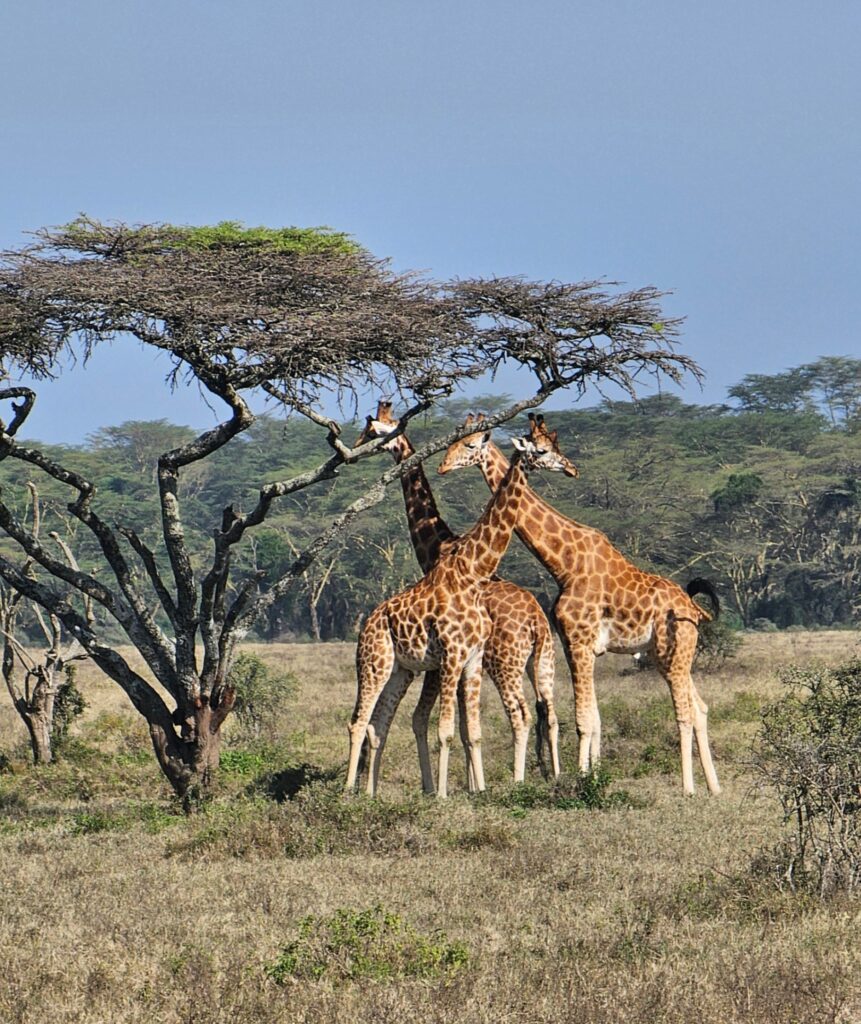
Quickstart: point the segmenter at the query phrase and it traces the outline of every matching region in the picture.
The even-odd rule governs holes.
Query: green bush
[[[58,688],[55,696],[52,726],[52,740],[55,753],[63,749],[71,724],[83,713],[87,706],[87,702],[77,687],[76,682],[76,666],[68,663],[65,667],[65,678]]]
[[[774,855],[780,884],[796,889],[814,889],[823,897],[839,891],[853,892],[861,889],[861,658],[839,668],[790,669],[781,676],[787,693],[762,711],[762,725],[754,746],[753,761],[763,783],[776,791],[783,808],[788,834]]]
[[[277,960],[265,968],[267,975],[280,985],[296,980],[314,980],[326,977],[336,982],[364,979],[383,981],[407,978],[446,978],[463,969],[469,962],[468,950],[462,943],[450,942],[444,934],[422,935],[396,915],[378,905],[364,910],[338,909],[329,917],[309,916],[300,921],[298,937],[283,948]]]
[[[266,727],[272,725],[273,720],[296,691],[296,680],[290,673],[274,671],[257,655],[243,652],[236,659],[229,673],[229,681],[236,691],[234,714],[239,727],[233,734],[241,741],[249,738],[258,739]]]
[[[513,785],[501,791],[487,795],[484,799],[515,810],[526,810],[540,808],[563,810],[601,810],[616,807],[634,805],[630,795],[624,791],[609,792],[612,778],[606,769],[602,766],[587,773],[579,774],[563,774],[557,778],[546,781],[529,781]]]

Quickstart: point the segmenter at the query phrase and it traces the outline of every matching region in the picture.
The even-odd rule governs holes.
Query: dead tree
[[[18,621],[23,594],[4,582],[0,587],[0,631],[3,639],[2,674],[13,704],[28,731],[34,764],[48,764],[54,759],[55,707],[59,684],[66,666],[87,656],[78,640],[65,636],[59,618],[53,613],[45,614],[39,604],[31,603],[32,611],[45,642],[41,649],[23,644],[18,633]],[[29,482],[32,512],[32,536],[39,538],[41,518],[38,492],[34,484]],[[50,534],[71,568],[78,569],[77,562],[68,544],[56,533]],[[92,623],[92,601],[85,597],[82,603],[83,619]],[[24,565],[24,573],[35,579],[32,561]],[[19,668],[23,673],[23,682],[19,681]]]
[[[209,229],[103,224],[83,218],[61,229],[40,232],[34,245],[5,255],[0,266],[0,350],[8,363],[46,374],[66,347],[86,353],[105,339],[134,339],[168,353],[173,363],[171,382],[194,381],[227,413],[217,425],[158,457],[156,475],[162,542],[149,545],[130,525],[102,518],[96,483],[17,437],[36,397],[30,389],[10,387],[0,391],[0,399],[17,400],[8,424],[0,427],[0,459],[18,460],[69,489],[68,513],[96,540],[100,562],[80,568],[55,555],[15,513],[14,501],[0,499],[0,528],[8,540],[0,557],[0,578],[55,617],[106,674],[121,686],[146,721],[159,764],[177,794],[189,802],[210,783],[218,758],[222,725],[235,702],[228,675],[237,643],[266,608],[301,581],[314,559],[360,514],[383,499],[387,484],[464,433],[457,429],[429,441],[411,459],[380,474],[367,492],[341,509],[277,579],[233,570],[234,554],[280,498],[329,479],[378,451],[384,438],[351,450],[341,439],[341,426],[322,410],[326,393],[347,397],[372,386],[408,400],[401,426],[467,379],[510,360],[532,371],[536,384],[527,396],[487,420],[489,428],[541,403],[560,388],[583,389],[589,380],[614,382],[632,393],[643,372],[677,379],[698,367],[672,347],[679,323],[661,316],[659,292],[651,288],[608,295],[597,284],[553,285],[506,279],[441,286],[411,275],[399,275],[342,236],[291,229],[242,231],[232,224]],[[248,398],[262,389],[287,412],[305,416],[323,430],[332,454],[314,469],[261,486],[256,502],[245,510],[229,505],[214,528],[208,565],[195,565],[183,530],[181,482],[185,471],[244,433],[254,420]],[[172,702],[172,707],[105,637],[110,619],[138,651]],[[75,593],[91,601],[97,614],[90,622],[71,603]]]

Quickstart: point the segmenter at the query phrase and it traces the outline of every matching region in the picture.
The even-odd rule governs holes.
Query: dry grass
[[[24,765],[22,732],[6,702],[0,705],[0,749],[14,758],[15,774],[0,776],[0,851],[4,872],[0,902],[0,1022],[180,1024],[227,1022],[456,1021],[531,1024],[562,1021],[849,1022],[861,1020],[861,909],[856,903],[821,905],[778,892],[751,871],[752,857],[775,841],[781,828],[775,803],[752,795],[745,762],[760,703],[778,694],[775,668],[788,662],[838,662],[857,650],[852,633],[752,635],[731,667],[700,682],[712,710],[714,748],[724,794],[682,799],[670,703],[664,684],[650,673],[619,675],[627,660],[604,658],[597,686],[605,725],[606,763],[630,804],[601,811],[530,809],[502,805],[511,756],[507,729],[494,693],[488,692],[483,720],[491,796],[476,802],[459,791],[444,807],[416,796],[418,776],[407,712],[397,721],[384,758],[382,800],[342,799],[333,777],[346,759],[346,723],[355,697],[351,646],[336,644],[254,648],[263,658],[293,672],[301,684],[269,746],[238,755],[220,798],[193,821],[175,816],[147,749],[146,734],[117,689],[85,671],[80,684],[90,704],[64,762],[35,772]],[[278,986],[266,972],[307,915],[327,917],[340,907],[360,910],[379,903],[420,934],[466,945],[469,961],[457,974],[421,979],[353,980],[335,975]],[[571,690],[559,671],[564,763],[574,763]],[[265,794],[276,786],[295,797],[280,804]]]

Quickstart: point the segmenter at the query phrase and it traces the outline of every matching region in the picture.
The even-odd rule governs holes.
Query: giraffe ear
[[[531,446],[526,440],[515,436],[511,438],[512,443],[516,450],[523,452],[530,450]]]

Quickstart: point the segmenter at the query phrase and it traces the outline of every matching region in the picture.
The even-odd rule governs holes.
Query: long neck
[[[411,541],[420,567],[426,575],[438,561],[442,543],[456,537],[440,515],[428,480],[420,463],[401,478]],[[403,433],[397,438],[392,453],[396,462],[401,463],[416,451]]]
[[[558,582],[571,576],[572,569],[570,552],[566,552],[559,541],[563,534],[563,527],[586,531],[581,525],[563,515],[546,502],[527,485],[519,509],[516,530],[519,537],[532,553],[547,569]],[[491,491],[497,492],[509,469],[509,463],[502,452],[491,442],[487,447],[485,456],[479,466]],[[549,543],[547,537],[555,538],[556,543]]]
[[[520,456],[516,455],[478,522],[457,544],[456,556],[469,566],[470,574],[480,579],[490,578],[495,572],[508,547],[518,517],[520,505],[527,490],[526,476],[520,464]]]

